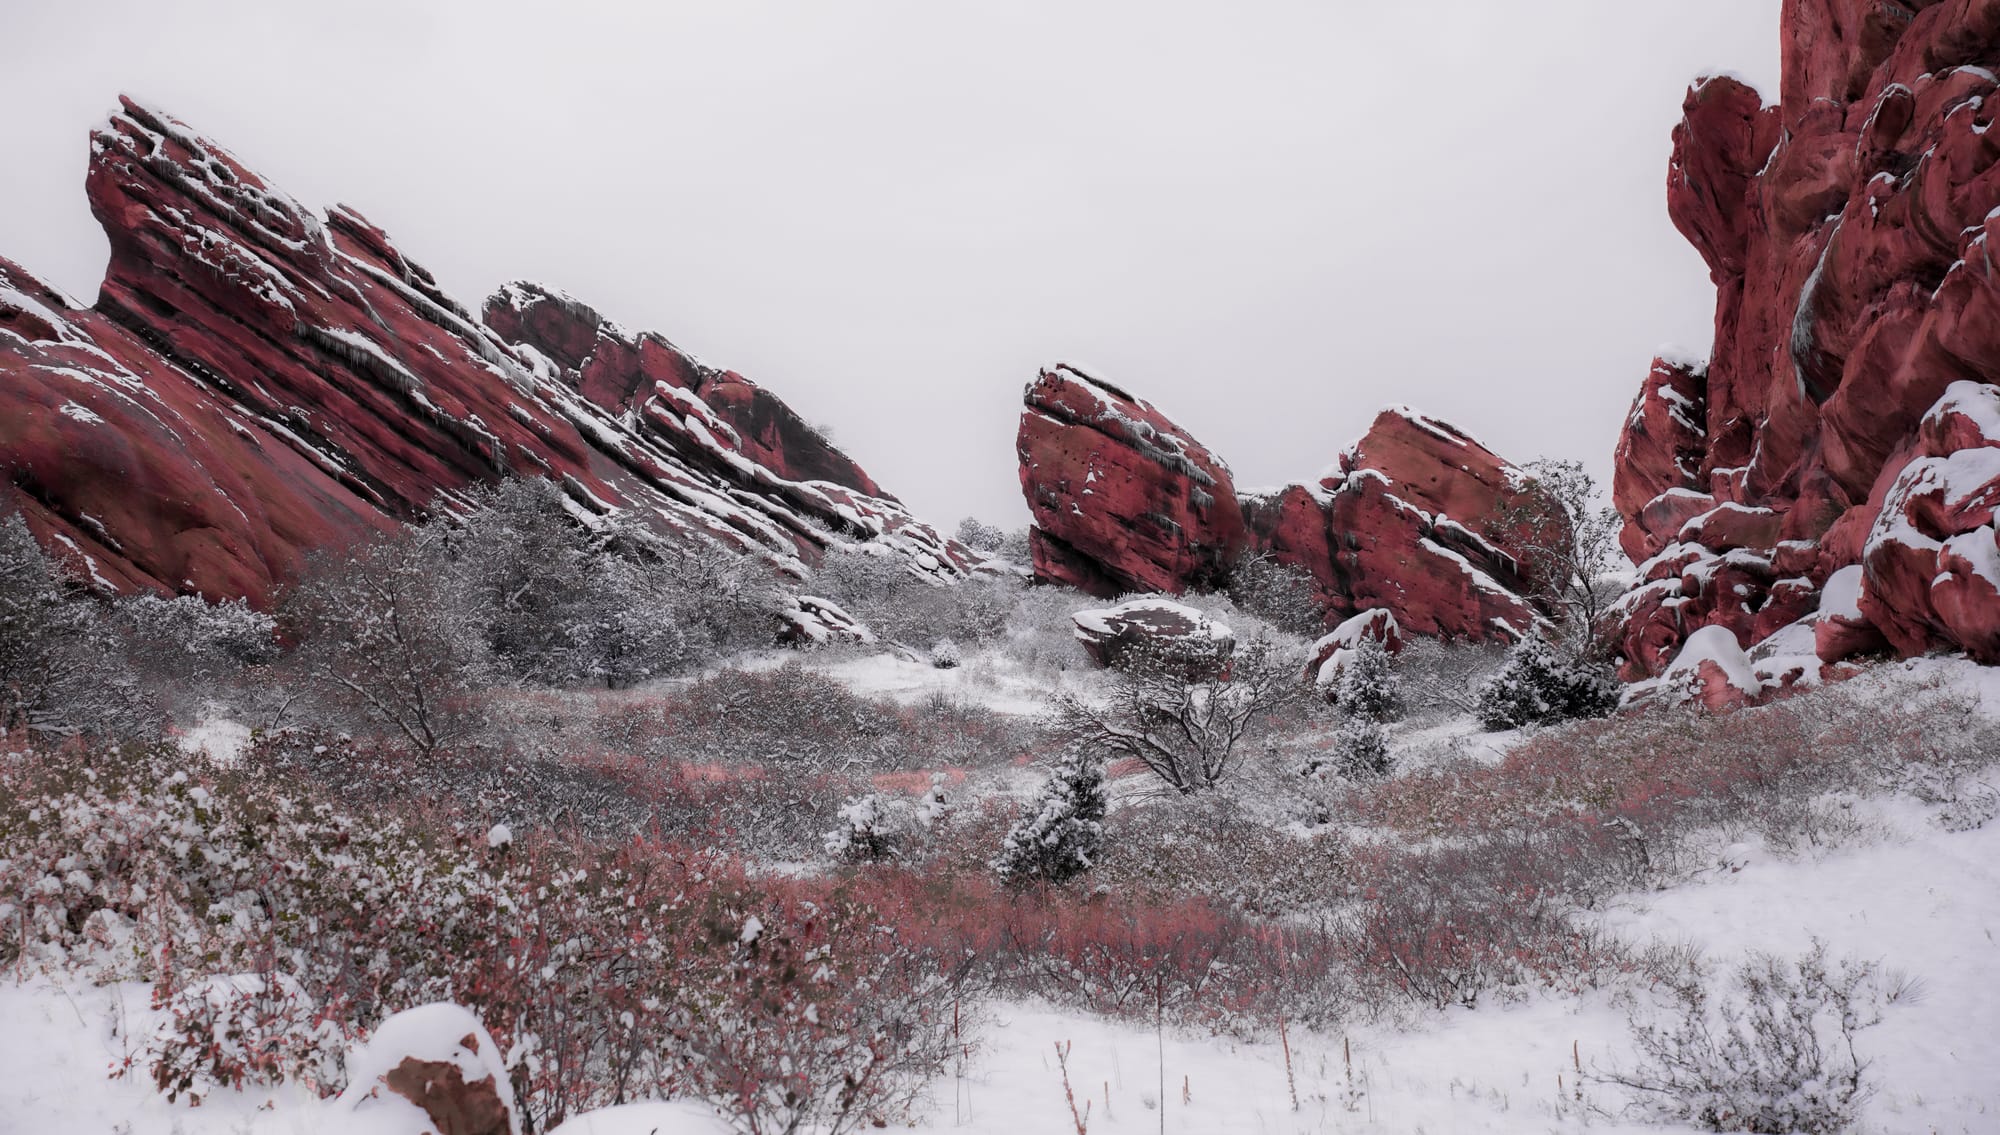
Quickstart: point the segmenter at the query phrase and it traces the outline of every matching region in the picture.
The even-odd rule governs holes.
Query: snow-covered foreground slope
[[[1291,1032],[1291,1086],[1277,1036],[1250,1043],[1170,1034],[1162,1041],[1148,1029],[1020,1004],[997,1005],[963,1074],[938,1083],[920,1131],[1000,1135],[1074,1131],[1055,1045],[1067,1043],[1070,1088],[1093,1133],[1158,1131],[1163,1077],[1166,1128],[1187,1133],[1660,1131],[1619,1114],[1624,1097],[1594,1075],[1633,1065],[1623,1010],[1608,993],[1573,998],[1549,996],[1419,1017],[1415,1027],[1362,1026],[1346,1037]],[[1623,938],[1693,942],[1724,965],[1751,949],[1796,956],[1820,938],[1833,956],[1875,960],[1920,982],[1919,991],[1888,1006],[1882,1023],[1858,1034],[1874,1095],[1863,1107],[1861,1130],[1981,1133],[2000,1130],[2000,1033],[2000,823],[1960,834],[1941,830],[1914,803],[1859,804],[1878,829],[1874,841],[1808,861],[1788,861],[1740,844],[1713,873],[1674,890],[1632,898],[1603,917]],[[144,987],[68,988],[18,977],[0,990],[0,1135],[64,1131],[206,1135],[345,1131],[342,1117],[301,1090],[213,1097],[198,1110],[166,1103],[142,1077],[109,1080],[147,1018]],[[566,1130],[598,1135],[650,1132],[668,1115],[699,1132],[685,1108],[574,1120]],[[1351,1080],[1342,1041],[1352,1045]],[[1577,1062],[1586,1072],[1578,1101]]]

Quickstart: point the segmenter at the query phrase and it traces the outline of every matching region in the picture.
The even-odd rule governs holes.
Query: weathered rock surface
[[[1944,646],[2000,662],[2000,597],[1987,573],[1995,557],[1982,501],[1989,433],[1978,416],[1944,408],[1988,396],[1953,385],[2000,383],[2000,272],[1987,252],[2000,224],[2000,134],[1990,134],[2000,58],[2000,0],[1946,0],[1930,3],[1794,0],[1783,9],[1784,77],[1777,107],[1735,79],[1703,79],[1688,92],[1668,179],[1669,214],[1706,260],[1718,290],[1714,349],[1705,368],[1656,362],[1618,444],[1615,502],[1627,521],[1623,542],[1645,577],[1624,604],[1623,664],[1629,679],[1663,673],[1689,637],[1706,626],[1726,627],[1745,647],[1804,619],[1827,662],[1886,646],[1904,655]],[[1853,594],[1833,595],[1830,579],[1858,566]]]
[[[1404,408],[1388,409],[1325,476],[1269,491],[1238,493],[1223,462],[1149,403],[1068,367],[1056,367],[1028,387],[1018,441],[1021,482],[1036,523],[1031,535],[1036,576],[1108,597],[1130,591],[1180,592],[1221,583],[1245,551],[1264,552],[1310,573],[1333,622],[1367,609],[1383,608],[1409,633],[1503,641],[1514,639],[1541,615],[1523,595],[1531,589],[1514,552],[1520,533],[1508,530],[1528,504],[1520,471],[1447,423]]]
[[[1243,517],[1228,467],[1148,403],[1069,365],[1045,369],[1027,391],[1017,441],[1021,482],[1032,515],[1031,550],[1036,576],[1106,597],[1130,591],[1179,591],[1189,585],[1220,582],[1247,545]]]
[[[1111,608],[1080,611],[1073,614],[1074,635],[1097,666],[1119,666],[1137,656],[1182,663],[1199,672],[1213,672],[1225,666],[1236,645],[1234,631],[1192,607],[1158,598],[1141,598]]]
[[[314,214],[173,118],[129,100],[94,137],[86,191],[112,248],[97,304],[84,310],[13,265],[0,260],[0,507],[19,507],[39,536],[105,587],[267,600],[312,549],[337,546],[445,507],[466,487],[516,474],[556,480],[583,513],[632,512],[665,536],[718,542],[799,576],[833,543],[880,542],[939,580],[961,577],[978,558],[917,520],[772,394],[737,375],[704,365],[655,334],[624,332],[574,300],[530,285],[511,285],[487,302],[483,320],[442,291],[432,276],[351,208]]]

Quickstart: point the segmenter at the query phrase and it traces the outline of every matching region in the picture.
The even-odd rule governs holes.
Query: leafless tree
[[[329,554],[318,559],[282,604],[282,624],[300,643],[300,658],[309,674],[340,692],[340,699],[391,730],[418,751],[428,755],[469,737],[476,722],[471,699],[496,678],[483,627],[445,553],[442,529],[425,525],[372,541],[344,556]]]
[[[1610,575],[1622,556],[1617,538],[1621,522],[1616,510],[1600,503],[1597,486],[1580,462],[1542,459],[1527,464],[1527,490],[1518,505],[1499,516],[1499,527],[1509,533],[1509,549],[1520,558],[1523,574],[1530,582],[1532,598],[1553,615],[1560,645],[1572,656],[1599,658],[1609,655],[1612,629],[1608,617],[1621,589]]]
[[[1186,648],[1156,647],[1132,651],[1110,675],[1106,696],[1098,702],[1069,689],[1057,695],[1053,712],[1054,729],[1085,752],[1105,761],[1138,759],[1176,793],[1187,796],[1216,788],[1241,764],[1251,736],[1266,726],[1272,716],[1303,696],[1299,662],[1283,656],[1268,640],[1259,638],[1238,649],[1227,659],[1191,659]]]

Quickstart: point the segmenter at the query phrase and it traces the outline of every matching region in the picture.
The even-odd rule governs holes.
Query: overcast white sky
[[[510,278],[538,279],[766,384],[831,431],[878,479],[928,519],[1024,522],[1012,446],[1022,388],[1043,362],[1076,361],[1147,396],[1229,461],[1244,487],[1312,476],[1393,401],[1452,419],[1516,461],[1543,455],[1583,458],[1602,479],[1629,400],[1662,342],[1708,349],[1713,296],[1703,268],[1664,213],[1664,170],[1685,84],[1699,72],[1733,69],[1775,97],[1778,0],[1356,2],[773,0],[203,2],[0,0],[0,252],[85,299],[94,297],[107,249],[81,191],[89,132],[124,89],[189,121],[306,202],[357,206],[472,305]]]

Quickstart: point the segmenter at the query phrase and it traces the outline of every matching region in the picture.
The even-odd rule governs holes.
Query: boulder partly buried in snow
[[[350,1084],[335,1106],[351,1118],[344,1130],[360,1135],[520,1135],[521,1127],[503,1056],[477,1017],[463,1007],[445,1002],[411,1009],[388,1018],[349,1058]]]
[[[1733,634],[1721,626],[1709,626],[1699,630],[1689,637],[1661,681],[1662,688],[1676,702],[1694,701],[1711,710],[1718,711],[1742,707],[1759,699],[1764,692],[1764,684]]]
[[[1222,669],[1235,648],[1235,635],[1229,627],[1211,619],[1195,608],[1161,598],[1137,599],[1112,608],[1078,611],[1072,616],[1076,637],[1092,660],[1103,667],[1125,666],[1142,660],[1162,661],[1207,673]]]

